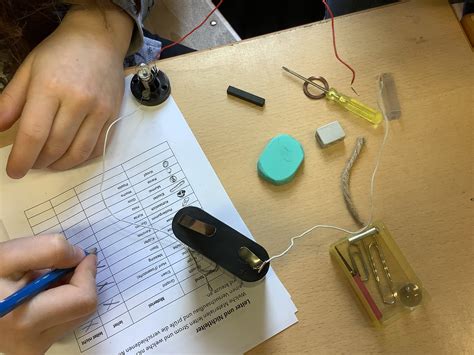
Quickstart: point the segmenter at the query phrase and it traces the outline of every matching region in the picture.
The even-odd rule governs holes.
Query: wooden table
[[[376,180],[375,218],[384,222],[431,295],[432,302],[381,330],[373,329],[328,254],[328,246],[343,235],[330,231],[316,231],[299,241],[288,256],[274,262],[273,266],[298,307],[299,323],[255,348],[250,353],[277,352],[346,352],[453,353],[468,352],[474,350],[473,205],[473,98],[474,76],[473,53],[446,0],[411,1],[338,18],[336,26],[340,54],[358,70],[355,85],[361,101],[376,106],[376,76],[384,71],[394,73],[402,109],[402,119],[391,122],[390,133]],[[339,176],[357,137],[365,135],[368,144],[353,172],[352,184],[353,198],[364,218],[369,212],[369,180],[383,132],[323,101],[312,101],[303,95],[300,82],[284,73],[280,66],[285,65],[305,75],[321,75],[342,92],[350,93],[350,72],[334,59],[329,22],[321,22],[211,50],[162,61],[159,65],[171,79],[174,97],[235,205],[255,237],[273,255],[287,248],[289,238],[318,223],[326,223],[356,229],[340,197]],[[279,133],[289,133],[303,144],[306,156],[304,165],[292,183],[279,187],[272,186],[257,177],[256,161],[266,142]],[[337,118],[346,130],[346,142],[322,151],[316,144],[313,134],[316,128]],[[264,110],[226,96],[227,85],[233,85],[265,97],[267,101]],[[11,140],[12,132],[1,135],[1,145]]]

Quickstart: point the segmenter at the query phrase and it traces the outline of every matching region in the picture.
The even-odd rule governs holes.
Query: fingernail
[[[79,256],[80,254],[81,258],[85,256],[86,255],[84,250],[80,247],[76,245],[74,245],[74,254],[78,256]]]
[[[19,179],[23,177],[24,177],[25,174],[21,173],[21,172],[19,173],[15,171],[10,171],[12,170],[7,168],[7,170],[6,171],[8,176],[12,179]]]
[[[86,250],[85,251],[86,255],[93,254],[93,255],[97,255],[97,248],[95,247],[91,247],[93,248],[90,248]]]

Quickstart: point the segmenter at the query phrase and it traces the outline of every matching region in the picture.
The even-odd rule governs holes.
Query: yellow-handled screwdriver
[[[330,100],[335,102],[347,110],[364,119],[368,121],[374,125],[378,125],[382,120],[382,115],[381,113],[346,95],[340,93],[333,88],[326,89],[326,88],[322,86],[317,84],[301,75],[283,66],[282,68],[287,72],[299,78],[307,83],[316,87],[324,92],[326,99]]]

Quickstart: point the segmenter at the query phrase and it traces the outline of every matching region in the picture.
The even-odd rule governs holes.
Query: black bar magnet
[[[229,86],[227,90],[227,94],[241,99],[254,104],[258,106],[263,107],[265,103],[265,99],[261,97],[255,95],[232,86]]]

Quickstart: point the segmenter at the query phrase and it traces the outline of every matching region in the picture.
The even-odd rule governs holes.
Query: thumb
[[[80,248],[71,244],[60,234],[46,235],[14,239],[0,244],[0,277],[7,277],[16,273],[24,273],[31,270],[66,268],[73,267],[79,264],[85,256],[84,251]]]
[[[26,101],[26,96],[30,78],[30,66],[28,62],[24,62],[18,69],[14,76],[0,95],[0,131],[4,131],[10,128],[20,116]]]

